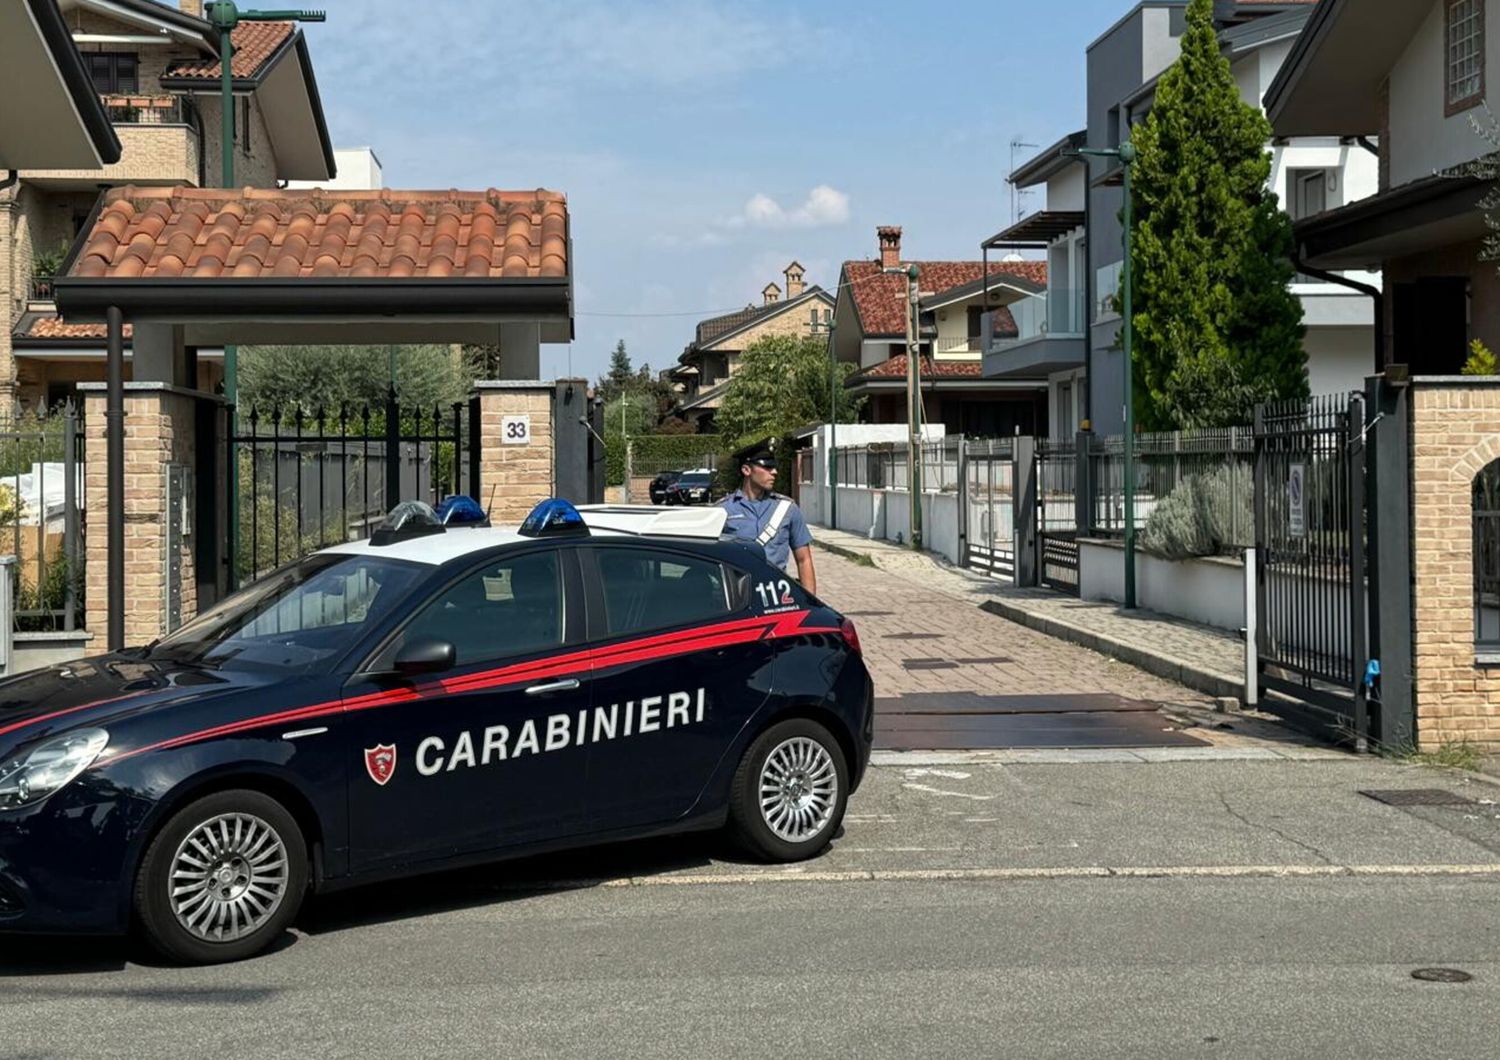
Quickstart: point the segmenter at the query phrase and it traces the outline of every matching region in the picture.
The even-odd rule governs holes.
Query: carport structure
[[[127,637],[126,593],[130,590],[130,639],[151,639],[165,628],[166,605],[160,601],[168,570],[181,571],[181,584],[195,586],[180,608],[187,616],[225,591],[229,568],[226,476],[215,471],[227,440],[222,400],[199,389],[195,348],[236,343],[314,344],[479,343],[500,345],[506,383],[487,388],[492,399],[480,407],[480,428],[498,431],[500,415],[513,409],[538,414],[549,408],[555,386],[538,381],[540,342],[570,342],[573,328],[569,219],[565,196],[551,191],[358,191],[155,188],[125,186],[103,194],[55,285],[59,311],[67,321],[106,322],[108,381],[86,395],[85,433],[106,445],[104,475],[91,459],[85,485],[91,522],[87,558],[90,629],[106,623],[108,649],[124,647]],[[534,447],[484,448],[485,481],[510,485],[520,472],[551,472]],[[193,542],[169,533],[167,505],[195,512]],[[133,325],[133,380],[124,382],[123,329]],[[170,466],[197,468],[189,484],[174,487],[166,476]],[[550,421],[532,428],[550,445]],[[97,532],[102,511],[108,533]]]

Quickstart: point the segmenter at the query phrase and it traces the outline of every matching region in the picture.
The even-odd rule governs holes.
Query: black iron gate
[[[1079,593],[1077,478],[1076,445],[1070,441],[1038,440],[1036,447],[1036,508],[1039,556],[1039,578],[1044,585],[1075,595]]]
[[[1257,557],[1257,650],[1262,686],[1288,695],[1322,712],[1322,721],[1352,733],[1361,745],[1367,733],[1365,674],[1368,637],[1364,423],[1364,400],[1356,394],[1263,404],[1255,414],[1255,534]]]
[[[235,549],[237,581],[242,585],[320,548],[367,537],[390,509],[402,500],[419,499],[435,504],[448,494],[473,493],[477,485],[477,446],[470,429],[476,419],[470,402],[428,408],[402,407],[393,392],[382,405],[308,411],[298,408],[253,409],[239,420],[240,431],[234,438],[239,468],[238,531]]]

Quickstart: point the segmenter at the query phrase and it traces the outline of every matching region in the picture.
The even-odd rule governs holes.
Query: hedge
[[[696,465],[704,455],[710,453],[719,454],[719,465],[727,463],[722,447],[728,444],[720,435],[644,435],[631,438],[635,471],[638,476],[647,468],[659,470],[684,468],[689,462]],[[620,435],[608,435],[606,439],[606,481],[608,485],[622,485],[625,474],[625,441]]]

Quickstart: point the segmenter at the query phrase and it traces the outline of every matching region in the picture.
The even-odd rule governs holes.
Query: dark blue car
[[[721,538],[722,509],[586,508],[547,501],[518,532],[441,526],[426,512],[409,513],[368,541],[333,547],[260,580],[155,644],[19,676],[0,684],[0,931],[121,933],[135,923],[162,953],[187,963],[240,959],[266,947],[290,925],[306,893],[561,847],[727,825],[749,850],[768,861],[807,859],[829,844],[870,757],[873,693],[853,625],[771,567],[757,548]]]

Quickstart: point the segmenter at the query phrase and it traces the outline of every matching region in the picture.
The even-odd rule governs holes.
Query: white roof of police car
[[[634,537],[669,540],[673,537],[689,537],[697,539],[718,539],[726,513],[720,508],[657,508],[646,506],[601,505],[579,507],[593,537]],[[437,566],[473,553],[496,547],[546,540],[523,535],[511,528],[454,526],[439,534],[416,535],[379,546],[372,545],[369,539],[333,546],[321,551],[337,554],[360,554]],[[675,527],[679,533],[661,532]],[[654,524],[656,532],[648,532]]]

